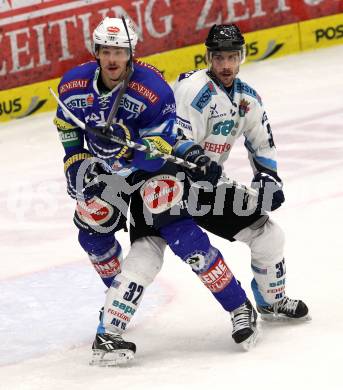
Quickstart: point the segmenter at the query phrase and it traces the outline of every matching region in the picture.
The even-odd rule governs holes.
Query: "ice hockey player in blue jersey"
[[[79,242],[88,255],[95,269],[108,288],[103,312],[94,343],[92,365],[115,365],[133,357],[136,349],[134,344],[123,340],[121,336],[142,298],[145,288],[154,278],[160,267],[160,259],[156,260],[156,250],[164,246],[161,237],[144,237],[140,243],[146,244],[146,251],[135,255],[141,256],[141,263],[148,262],[148,266],[122,260],[122,251],[114,233],[125,226],[126,216],[121,207],[127,205],[131,196],[143,196],[145,211],[150,212],[154,226],[176,254],[188,263],[224,309],[237,314],[233,323],[233,337],[237,344],[253,339],[256,334],[256,313],[246,296],[244,291],[227,266],[220,251],[211,245],[207,235],[199,228],[185,210],[181,210],[180,215],[171,217],[170,209],[179,203],[187,186],[177,179],[178,170],[176,165],[168,164],[163,160],[103,138],[91,132],[83,132],[60,106],[54,120],[65,150],[64,167],[69,195],[77,201],[74,221],[79,230]],[[178,139],[174,131],[176,112],[173,92],[161,75],[153,66],[134,60],[132,74],[130,73],[131,61],[130,46],[133,50],[137,42],[137,36],[131,23],[127,21],[127,32],[123,20],[115,18],[105,18],[93,32],[93,49],[96,60],[80,65],[65,74],[58,87],[60,99],[73,115],[90,127],[103,129],[113,105],[125,82],[129,81],[120,102],[115,121],[109,128],[113,135],[144,144],[166,153],[172,152],[190,162],[196,163],[199,168],[186,171],[193,181],[202,180],[215,184],[221,175],[221,167],[204,154],[203,149],[195,143]],[[153,244],[155,251],[149,251]]]

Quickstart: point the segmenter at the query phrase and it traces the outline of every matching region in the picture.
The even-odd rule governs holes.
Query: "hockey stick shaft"
[[[66,115],[70,117],[73,122],[79,127],[86,132],[92,133],[108,141],[112,141],[125,146],[153,155],[154,157],[161,158],[172,163],[182,166],[189,169],[193,169],[197,167],[195,163],[188,162],[178,157],[168,154],[163,153],[156,150],[129,140],[124,140],[116,136],[106,133],[105,135],[102,129],[94,128],[88,126],[73,114],[64,104],[50,87],[49,88],[50,92]],[[219,180],[235,188],[242,190],[246,192],[250,195],[254,197],[258,197],[258,192],[254,189],[246,186],[239,183],[234,180],[224,177]]]
[[[193,169],[197,167],[197,165],[193,163],[188,162],[182,159],[172,155],[166,154],[150,148],[144,145],[128,140],[124,140],[116,136],[108,134],[103,132],[103,129],[89,127],[73,114],[64,104],[50,87],[49,88],[50,92],[64,112],[71,118],[76,125],[86,132],[92,133],[99,137],[104,139],[110,141],[147,153],[149,153],[155,157],[158,157],[189,169]]]
[[[130,68],[129,68],[128,72],[123,82],[123,84],[119,91],[114,103],[109,114],[108,118],[104,127],[104,131],[108,130],[110,127],[118,111],[120,104],[122,98],[125,92],[133,72],[134,71]]]

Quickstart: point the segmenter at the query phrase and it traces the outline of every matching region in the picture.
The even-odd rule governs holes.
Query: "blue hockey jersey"
[[[120,103],[118,112],[115,118],[117,122],[122,121],[128,128],[131,134],[124,134],[130,139],[136,142],[143,139],[152,141],[163,153],[171,153],[172,147],[176,140],[176,135],[173,130],[176,116],[175,98],[171,89],[157,69],[150,65],[139,61],[135,61],[133,73]],[[92,61],[76,67],[67,72],[62,79],[58,87],[59,96],[62,101],[75,116],[91,127],[103,127],[105,124],[122,83],[107,93],[101,93],[98,88],[98,79],[100,75],[100,68],[97,62]],[[134,164],[135,159],[127,159],[124,152],[128,148],[123,146],[122,153],[117,153],[117,158],[107,158],[101,155],[97,155],[92,148],[92,143],[97,137],[92,134],[86,134],[58,107],[54,122],[58,129],[61,141],[67,154],[77,153],[83,149],[86,141],[88,149],[97,157],[104,159],[113,170],[123,175],[127,175],[138,169]]]

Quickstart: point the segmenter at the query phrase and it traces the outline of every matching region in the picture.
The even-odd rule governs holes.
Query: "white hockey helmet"
[[[125,19],[129,34],[129,39],[125,27],[123,22],[121,18],[115,18],[105,17],[95,29],[93,33],[93,52],[95,53],[98,48],[98,45],[114,46],[126,48],[130,48],[129,41],[130,38],[133,53],[137,43],[138,37],[132,23],[129,19]]]

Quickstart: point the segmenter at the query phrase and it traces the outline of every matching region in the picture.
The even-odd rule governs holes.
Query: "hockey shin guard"
[[[154,279],[162,267],[165,244],[164,240],[159,237],[144,237],[137,240],[133,243],[129,252],[122,264],[121,273],[116,276],[107,292],[103,315],[98,329],[98,333],[113,333],[120,334],[124,332],[139,306],[146,288]]]
[[[210,290],[215,298],[222,306],[225,310],[230,311],[235,309],[245,302],[246,298],[245,292],[235,278],[227,265],[218,249],[215,248],[211,245],[207,234],[202,231],[192,219],[183,219],[164,227],[160,230],[161,234],[168,244],[174,253],[191,266],[192,270],[196,273],[205,286]]]

